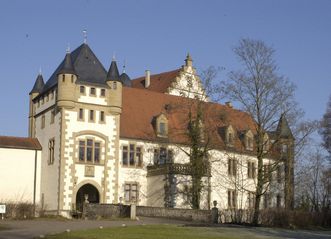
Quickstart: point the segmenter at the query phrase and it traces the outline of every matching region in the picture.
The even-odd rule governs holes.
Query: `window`
[[[122,151],[122,162],[123,166],[138,167],[142,167],[143,161],[142,148],[133,144],[129,144],[129,146],[123,146]]]
[[[62,82],[65,82],[65,75],[63,73],[62,78]]]
[[[100,94],[100,96],[105,97],[105,93],[106,95],[105,91],[106,93],[105,89],[101,89]]]
[[[84,86],[80,86],[80,92],[81,94],[85,94],[85,87]]]
[[[156,133],[158,137],[167,137],[168,135],[168,121],[165,115],[163,113],[156,117]]]
[[[51,99],[54,99],[54,91],[52,91],[51,94]]]
[[[251,135],[246,135],[245,138],[245,142],[246,150],[251,150],[249,151],[253,150],[253,139]]]
[[[80,108],[79,111],[78,119],[80,120],[84,120],[84,109]]]
[[[253,209],[255,206],[255,193],[253,192],[248,192],[247,198],[248,202],[248,207],[249,209]]]
[[[104,111],[100,111],[100,122],[105,122],[105,116]]]
[[[91,89],[90,87],[90,95],[91,95],[95,96],[96,94],[96,89],[92,87]]]
[[[49,100],[49,93],[47,93],[46,98],[46,102],[50,101]]]
[[[116,90],[117,88],[117,82],[113,82],[113,89]]]
[[[49,152],[48,159],[48,164],[53,164],[54,162],[54,149],[55,141],[54,139],[50,139],[48,145]]]
[[[229,158],[228,161],[228,175],[231,176],[236,176],[237,168],[237,160],[233,158]]]
[[[248,178],[255,178],[256,176],[256,169],[255,162],[248,161],[247,163],[247,167],[248,171],[247,172]]]
[[[125,196],[124,194],[125,202],[128,203],[137,203],[138,201],[138,184],[136,183],[125,183],[124,192]]]
[[[45,128],[45,115],[42,115],[41,120],[41,127],[42,129]]]
[[[281,202],[282,198],[280,194],[278,194],[277,197],[277,208],[280,208],[281,206]]]
[[[232,133],[229,133],[228,136],[228,142],[231,146],[233,143],[233,137]]]
[[[272,169],[271,165],[263,165],[264,179],[264,180],[270,182],[268,183],[272,182]]]
[[[160,165],[168,163],[173,163],[173,151],[168,149],[164,147],[160,147],[159,149],[154,149],[154,165]]]
[[[282,169],[281,165],[278,165],[277,168],[277,182],[280,183],[282,182]]]
[[[94,110],[90,110],[89,113],[89,121],[92,121],[93,123],[94,119]]]
[[[165,127],[166,127],[164,122],[160,122],[159,127],[159,131],[160,135],[166,135],[166,131]]]
[[[55,110],[53,110],[52,109],[51,114],[50,124],[53,124],[55,119]]]
[[[71,83],[75,82],[74,81],[74,75],[71,75]]]
[[[264,199],[264,207],[265,209],[269,207],[270,205],[270,194],[269,193],[265,193],[263,197]]]
[[[92,139],[87,139],[85,140],[80,140],[79,143],[79,162],[98,163],[100,163],[101,147],[101,143],[99,142],[97,142]]]
[[[236,208],[237,200],[237,194],[235,190],[228,190],[228,208],[231,209]]]

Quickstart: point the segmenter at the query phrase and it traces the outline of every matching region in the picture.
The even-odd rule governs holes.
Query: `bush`
[[[24,202],[16,202],[18,203],[11,202],[7,202],[9,203],[4,203],[6,206],[6,212],[4,216],[7,219],[29,219],[34,217],[34,207],[32,203]]]

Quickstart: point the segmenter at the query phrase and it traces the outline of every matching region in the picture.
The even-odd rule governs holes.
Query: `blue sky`
[[[131,78],[143,75],[146,69],[151,70],[152,74],[179,68],[184,62],[185,56],[189,51],[198,70],[204,69],[211,65],[225,67],[224,71],[219,75],[218,80],[223,80],[229,70],[238,69],[238,64],[232,50],[242,36],[262,40],[276,49],[276,60],[279,66],[279,71],[297,85],[296,98],[305,111],[307,119],[319,119],[323,115],[331,89],[331,1],[278,0],[272,1],[265,0],[217,1],[202,0],[198,1],[171,0],[163,1],[147,0],[97,1],[93,0],[69,1],[33,1],[1,0],[0,5],[0,78],[1,83],[0,106],[1,111],[0,124],[0,135],[26,136],[28,121],[28,94],[32,87],[40,67],[46,81],[63,58],[68,44],[72,50],[83,42],[82,29],[88,29],[88,44],[107,69],[114,53],[121,67],[126,60],[126,71]]]

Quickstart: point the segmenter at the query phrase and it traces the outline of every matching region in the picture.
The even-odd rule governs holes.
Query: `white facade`
[[[41,150],[32,150],[12,148],[0,148],[0,203],[9,203],[22,202],[33,203],[34,199],[34,191],[35,193],[35,201],[38,205],[40,202],[40,197],[41,169]]]

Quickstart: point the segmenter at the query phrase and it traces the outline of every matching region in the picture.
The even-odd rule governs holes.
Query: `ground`
[[[150,218],[142,218],[138,221],[124,220],[99,220],[95,221],[77,220],[65,220],[45,219],[18,221],[0,221],[0,227],[5,229],[0,231],[0,239],[38,238],[43,237],[47,234],[46,238],[53,239],[63,238],[74,239],[85,239],[89,238],[99,239],[116,238],[120,239],[125,238],[170,238],[174,239],[179,238],[187,238],[191,239],[200,238],[246,238],[303,238],[307,239],[320,238],[322,239],[331,238],[331,231],[320,231],[290,230],[259,227],[227,226],[223,225],[211,226],[192,224],[185,222],[166,219]],[[55,236],[53,235],[57,233],[63,233]]]

